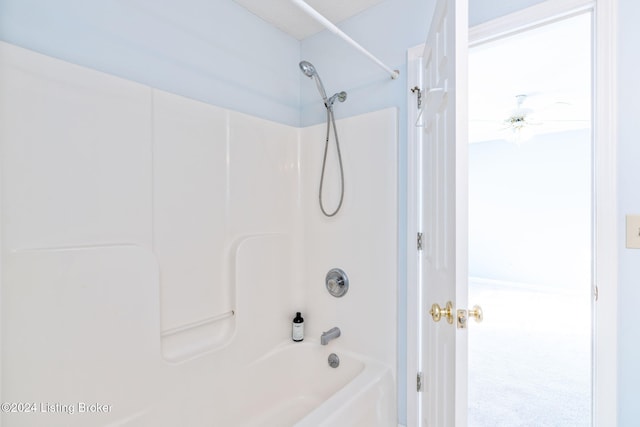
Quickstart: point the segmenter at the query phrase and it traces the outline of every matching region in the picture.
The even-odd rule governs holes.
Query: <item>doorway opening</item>
[[[594,223],[593,218],[592,45],[592,13],[590,11],[472,47],[469,56],[469,300],[479,302],[485,312],[483,325],[469,335],[468,425],[477,427],[496,426],[592,425],[593,390],[592,273]]]

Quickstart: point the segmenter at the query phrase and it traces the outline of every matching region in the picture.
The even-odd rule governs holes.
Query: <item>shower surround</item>
[[[395,427],[397,216],[397,112],[393,108],[337,121],[345,171],[345,203],[336,218],[324,218],[317,204],[325,125],[295,128],[195,101],[0,42],[1,266],[1,402],[38,404],[32,412],[2,412],[2,426],[163,426],[260,425],[267,418],[276,425],[308,425],[333,417],[330,425]],[[343,268],[350,277],[350,290],[344,298],[334,298],[325,290],[324,275],[333,267]],[[330,207],[339,195],[339,177],[331,151],[325,184],[325,201]],[[290,343],[291,320],[297,310],[305,316],[306,334],[303,345]],[[338,325],[343,335],[326,346],[319,346],[320,333]],[[325,363],[331,352],[348,362],[334,370]],[[311,386],[329,375],[337,378],[317,392]],[[285,400],[260,406],[261,397],[280,396]],[[381,414],[379,419],[361,418],[362,410]],[[253,397],[241,405],[248,388]],[[309,389],[298,378],[307,374]],[[293,395],[301,398],[288,407]]]

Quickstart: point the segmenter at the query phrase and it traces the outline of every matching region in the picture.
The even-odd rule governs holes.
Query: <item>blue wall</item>
[[[300,54],[300,42],[268,24],[231,0],[121,0],[99,1],[73,0],[0,0],[0,39],[51,56],[195,99],[294,126],[299,125],[300,115],[299,88],[301,75],[297,67]]]
[[[503,140],[470,144],[469,151],[469,276],[495,280],[529,284],[567,290],[582,290],[587,296],[591,285],[591,237],[591,132],[587,129],[537,135],[530,140],[517,144]]]
[[[348,92],[349,99],[335,108],[336,117],[347,117],[396,105],[403,113],[406,106],[406,61],[407,49],[424,42],[427,34],[432,1],[416,0],[388,0],[350,19],[341,22],[339,27],[388,66],[400,71],[400,77],[393,81],[388,73],[332,33],[325,31],[304,39],[301,44],[301,56],[315,65],[329,93],[344,90]],[[301,85],[302,125],[305,126],[322,122],[325,114],[314,84],[303,81]]]

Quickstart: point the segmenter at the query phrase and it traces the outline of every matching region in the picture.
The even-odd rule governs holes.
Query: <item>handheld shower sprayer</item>
[[[307,77],[314,79],[319,92],[327,108],[331,108],[336,99],[343,103],[346,100],[347,96],[346,92],[343,91],[335,94],[328,98],[323,84],[315,68],[310,62],[306,61],[302,61],[298,64],[301,70]]]
[[[327,111],[327,127],[323,161],[319,189],[319,200],[320,208],[323,214],[328,217],[332,217],[338,213],[342,205],[344,196],[344,173],[337,130],[333,112],[333,105],[336,99],[342,102],[346,101],[347,93],[343,91],[336,93],[328,98],[321,80],[314,66],[309,61],[301,61],[299,64],[300,69],[306,76],[315,80],[319,92],[322,98]],[[325,210],[323,200],[323,187],[329,142],[331,130],[331,126],[333,126],[335,138],[337,155],[339,164],[341,188],[340,197],[338,205],[334,211],[329,213]]]

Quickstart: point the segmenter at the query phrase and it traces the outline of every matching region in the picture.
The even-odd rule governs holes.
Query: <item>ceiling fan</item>
[[[470,119],[470,141],[475,142],[495,140],[505,140],[514,142],[519,144],[530,139],[535,135],[540,134],[587,128],[589,121],[589,108],[582,105],[583,101],[568,94],[562,97],[575,102],[557,101],[559,94],[545,94],[536,92],[532,93],[521,93],[515,96],[515,108],[501,113],[496,101],[481,109],[478,103],[475,109],[475,114],[481,114],[486,117],[482,119]]]
[[[527,94],[516,95],[516,107],[504,121],[505,129],[511,130],[514,139],[516,143],[520,143],[532,137],[533,133],[531,130],[531,126],[537,126],[543,124],[540,122],[535,120],[532,117],[534,110],[530,108],[523,107],[523,104],[527,98]]]

